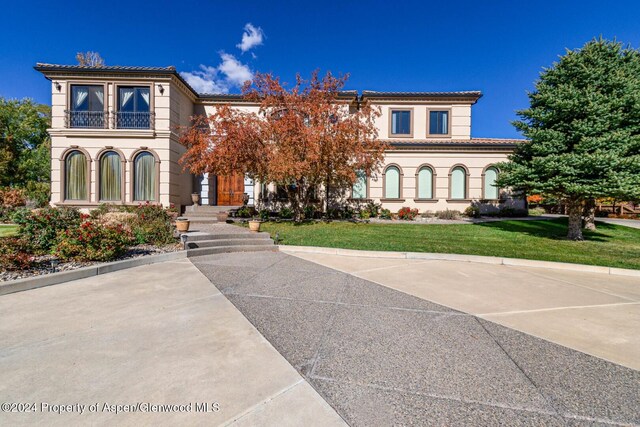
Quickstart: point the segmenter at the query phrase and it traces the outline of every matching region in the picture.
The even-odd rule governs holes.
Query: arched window
[[[156,197],[156,170],[155,157],[149,152],[142,152],[134,158],[134,201],[155,201]]]
[[[85,154],[78,150],[74,150],[68,154],[65,160],[65,200],[88,200],[88,179],[89,175],[87,158]]]
[[[433,171],[431,167],[427,166],[424,166],[419,169],[417,176],[418,193],[417,194],[418,199],[433,199]]]
[[[364,171],[358,170],[356,173],[356,181],[353,185],[352,190],[352,199],[367,199],[367,177]]]
[[[119,154],[114,151],[106,151],[101,157],[99,167],[100,165],[99,199],[102,201],[117,201],[121,200],[122,181],[121,158]]]
[[[391,199],[400,199],[400,169],[396,166],[390,166],[385,170],[385,174],[384,181],[385,182],[384,189],[384,198]]]
[[[498,175],[498,169],[492,166],[485,170],[484,175],[484,180],[483,184],[484,188],[484,199],[495,200],[499,198],[499,190],[495,183],[497,179]]]
[[[452,169],[450,176],[450,189],[451,199],[467,199],[467,189],[466,170],[461,166],[457,166]]]

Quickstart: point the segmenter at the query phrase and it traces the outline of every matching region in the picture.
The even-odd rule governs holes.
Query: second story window
[[[429,113],[429,135],[449,135],[449,111],[440,111],[431,110]]]
[[[71,85],[71,91],[70,108],[67,113],[68,126],[72,128],[104,128],[106,124],[104,106],[104,87],[97,85]]]
[[[411,136],[412,132],[411,126],[412,122],[412,116],[411,118],[412,111],[407,109],[402,110],[391,110],[391,117],[390,136]]]
[[[116,128],[131,129],[147,129],[151,128],[150,97],[150,91],[149,87],[121,87],[118,88],[118,101],[117,99],[118,110],[116,113]]]

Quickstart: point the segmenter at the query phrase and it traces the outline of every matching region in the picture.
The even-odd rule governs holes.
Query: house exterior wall
[[[179,142],[179,127],[189,125],[192,115],[212,115],[218,106],[227,104],[245,112],[257,113],[260,107],[256,104],[247,102],[236,96],[199,96],[171,69],[133,73],[121,67],[116,71],[93,70],[89,73],[75,67],[53,68],[43,72],[51,82],[52,98],[52,126],[49,130],[52,142],[52,191],[51,204],[91,208],[99,205],[99,157],[106,150],[115,150],[122,157],[122,200],[114,203],[138,204],[133,195],[133,162],[135,154],[147,150],[157,158],[157,194],[155,202],[182,207],[191,204],[191,191],[199,192],[203,201],[212,205],[216,197],[216,178],[212,176],[193,176],[178,162],[186,150]],[[513,143],[477,144],[471,136],[471,107],[481,95],[477,92],[466,92],[453,97],[441,96],[440,92],[425,96],[363,92],[362,98],[380,109],[381,115],[376,121],[379,139],[390,143],[391,147],[386,153],[383,167],[367,179],[367,200],[372,200],[395,212],[405,206],[418,208],[422,212],[448,209],[463,210],[473,202],[483,200],[483,175],[486,167],[505,160],[514,147]],[[73,84],[103,85],[105,104],[104,109],[109,121],[105,129],[68,128],[65,111],[70,109],[70,91]],[[116,129],[113,112],[117,110],[117,87],[124,86],[148,86],[150,90],[150,111],[155,116],[154,125],[149,129]],[[64,201],[64,157],[71,150],[77,149],[85,153],[89,159],[89,199],[85,201]],[[431,200],[421,200],[417,197],[416,174],[421,165],[431,165],[435,174],[434,194]],[[410,136],[391,135],[389,131],[391,112],[395,109],[409,109],[412,115]],[[467,197],[463,200],[452,200],[449,175],[454,165],[462,165],[467,172]],[[385,168],[395,164],[401,171],[401,198],[392,200],[384,194]],[[428,114],[430,110],[444,110],[449,112],[449,132],[444,135],[430,135],[428,131]],[[503,193],[501,199],[488,201],[483,205],[524,207],[524,201]],[[260,192],[261,184],[246,178],[244,191],[249,195],[249,203],[254,203]],[[354,109],[358,103],[349,101],[344,107]],[[276,187],[272,184],[268,184],[271,191]]]

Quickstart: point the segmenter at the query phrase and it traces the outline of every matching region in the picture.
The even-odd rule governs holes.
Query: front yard
[[[0,238],[6,237],[10,237],[15,236],[18,232],[18,226],[16,225],[0,225]]]
[[[585,242],[566,241],[567,227],[566,217],[552,220],[528,221],[511,220],[470,225],[427,225],[406,223],[388,224],[361,224],[343,222],[299,224],[270,222],[262,224],[263,230],[270,232],[273,238],[278,232],[281,244],[292,245],[330,247],[367,250],[447,253],[505,257],[640,269],[640,230],[611,224],[598,223],[598,230],[594,232],[585,231]]]

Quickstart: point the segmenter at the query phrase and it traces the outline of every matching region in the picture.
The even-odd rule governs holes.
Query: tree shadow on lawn
[[[490,222],[474,224],[474,226],[485,227],[502,231],[528,235],[533,237],[544,238],[552,240],[567,240],[568,222],[567,218],[559,218],[551,220],[533,220],[529,221],[517,220],[510,220]],[[593,231],[583,230],[583,236],[585,241],[601,242],[608,242],[612,237],[597,231]],[[605,230],[610,231],[616,228],[610,224],[598,223],[598,230]]]

